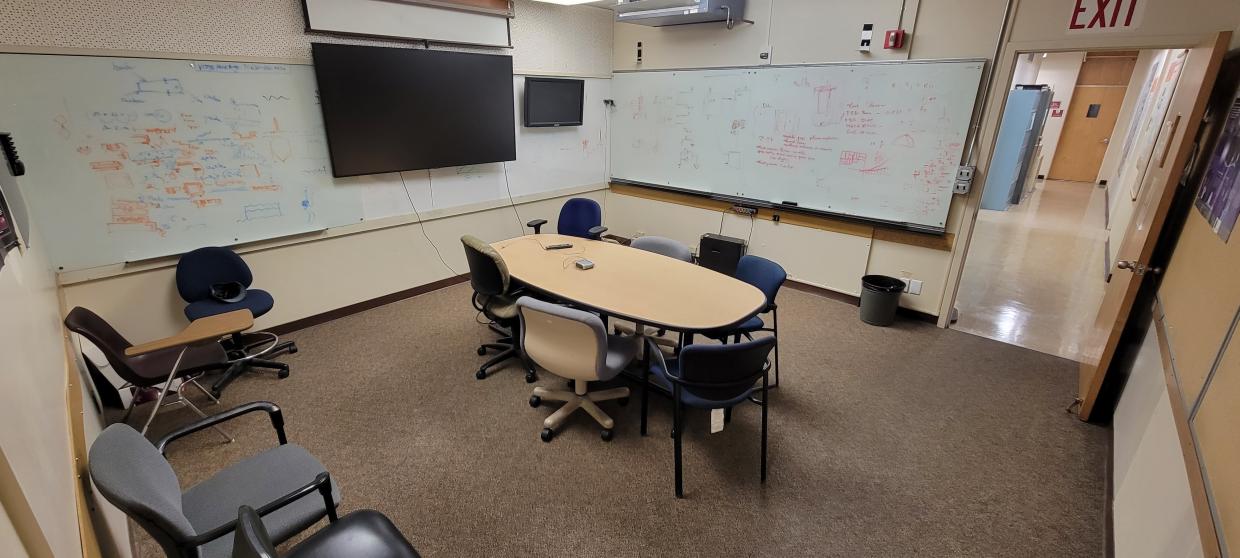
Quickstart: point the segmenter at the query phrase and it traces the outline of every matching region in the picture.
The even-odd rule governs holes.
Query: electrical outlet
[[[908,294],[910,291],[910,287],[912,280],[910,277],[900,277],[899,279],[905,284],[903,292]]]
[[[919,295],[922,293],[923,281],[921,280],[912,280],[908,282],[908,286],[907,293],[914,295]]]

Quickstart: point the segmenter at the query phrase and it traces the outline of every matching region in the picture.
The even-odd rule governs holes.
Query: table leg
[[[644,334],[645,330],[645,326],[640,322],[635,321],[635,334],[640,344],[638,359],[638,379],[642,391],[641,402],[640,435],[645,436],[647,432],[648,387],[649,356],[647,353],[648,350]]]
[[[170,383],[174,378],[184,355],[188,348],[188,345],[182,348],[174,362],[166,381],[161,388],[151,413],[141,429],[140,433],[145,434],[150,425],[159,411],[163,401],[170,387]]]

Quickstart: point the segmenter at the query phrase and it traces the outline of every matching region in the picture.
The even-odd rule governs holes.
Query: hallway
[[[957,298],[958,321],[952,325],[954,329],[1078,361],[1085,332],[1091,325],[1104,291],[1104,274],[1106,190],[1089,183],[1048,180],[1040,184],[1032,195],[1007,211],[980,210]]]

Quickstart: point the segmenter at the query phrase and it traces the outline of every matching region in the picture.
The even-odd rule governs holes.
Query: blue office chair
[[[731,420],[731,408],[748,400],[761,406],[761,481],[765,483],[767,474],[768,376],[770,365],[767,359],[776,342],[775,337],[765,337],[750,341],[725,345],[690,345],[683,348],[677,359],[666,360],[656,344],[648,337],[646,350],[649,360],[649,367],[641,386],[641,433],[645,435],[649,385],[650,381],[672,393],[675,482],[675,496],[683,498],[682,451],[685,407],[705,409],[724,409],[726,422]],[[754,398],[755,392],[760,392],[760,397]],[[754,385],[761,379],[760,388]]]
[[[602,210],[598,202],[587,198],[571,198],[562,207],[558,217],[557,230],[559,234],[595,240],[600,240],[603,233],[607,231],[607,227],[602,226]],[[535,234],[540,234],[541,227],[548,222],[544,219],[536,219],[528,222],[527,226],[533,228]]]
[[[787,273],[778,263],[758,256],[746,255],[740,259],[734,277],[756,287],[765,295],[766,305],[755,314],[740,324],[727,329],[704,332],[706,336],[726,343],[730,337],[735,342],[739,342],[741,335],[752,341],[754,332],[767,331],[778,337],[778,319],[776,298],[780,289],[787,278]],[[774,388],[779,386],[779,353],[777,345],[774,351],[774,381],[770,387]],[[772,326],[768,328],[760,315],[767,313],[772,314]]]
[[[178,262],[175,278],[178,294],[188,303],[183,312],[190,321],[242,309],[249,309],[256,319],[268,312],[274,307],[274,298],[266,291],[249,288],[253,281],[251,270],[241,257],[227,248],[219,247],[203,247],[184,254]],[[296,344],[291,341],[280,342],[274,334],[263,332],[236,334],[222,343],[231,359],[247,364],[230,371],[212,385],[212,394],[218,397],[223,388],[238,376],[252,367],[276,370],[279,378],[287,378],[290,367],[284,363],[257,358],[297,352]],[[252,351],[262,348],[257,354]]]

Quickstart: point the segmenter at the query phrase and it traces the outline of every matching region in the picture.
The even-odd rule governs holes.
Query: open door
[[[1129,317],[1142,280],[1162,271],[1148,266],[1187,160],[1222,60],[1228,48],[1231,32],[1224,32],[1207,42],[1189,50],[1179,81],[1175,89],[1140,188],[1133,217],[1123,238],[1093,326],[1087,331],[1079,380],[1079,418],[1090,420],[1104,378],[1111,365],[1124,327]]]

